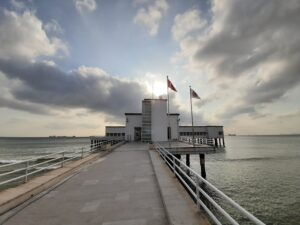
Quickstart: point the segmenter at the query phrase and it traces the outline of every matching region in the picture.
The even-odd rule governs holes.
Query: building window
[[[168,140],[172,139],[171,138],[171,127],[168,127],[167,132]]]
[[[223,131],[219,131],[219,135],[223,135]]]
[[[122,133],[122,136],[125,136],[125,133]]]

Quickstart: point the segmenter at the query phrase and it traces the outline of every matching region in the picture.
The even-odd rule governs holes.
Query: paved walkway
[[[76,175],[63,184],[36,201],[29,205],[5,223],[7,225],[35,225],[39,224],[48,225],[60,225],[64,224],[81,225],[87,224],[118,225],[161,225],[168,224],[152,166],[147,149],[149,146],[141,143],[127,143],[105,157],[100,159],[91,165],[84,168]]]

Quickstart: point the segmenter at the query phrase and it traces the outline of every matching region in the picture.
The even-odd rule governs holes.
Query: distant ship
[[[236,134],[228,134],[228,136],[236,136]]]

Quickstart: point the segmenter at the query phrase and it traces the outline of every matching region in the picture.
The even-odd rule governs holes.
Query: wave
[[[23,161],[25,160],[8,160],[10,159],[5,160],[1,159],[3,160],[0,160],[0,164],[7,164],[18,163]]]
[[[240,162],[239,161],[243,162],[241,161],[261,161],[278,160],[289,160],[297,158],[299,158],[300,156],[291,156],[289,157],[285,156],[282,156],[278,157],[260,157],[244,158],[229,159],[225,159],[219,160],[218,159],[215,161],[227,161],[229,162],[236,161]]]

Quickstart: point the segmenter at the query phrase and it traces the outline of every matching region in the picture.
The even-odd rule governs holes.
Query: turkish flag
[[[191,94],[192,98],[194,98],[201,99],[196,92],[192,89],[191,90]]]
[[[176,88],[174,86],[170,80],[168,78],[167,80],[168,84],[168,88],[169,88],[174,91],[177,92]]]

